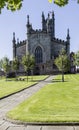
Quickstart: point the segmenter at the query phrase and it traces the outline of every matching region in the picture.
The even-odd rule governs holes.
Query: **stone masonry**
[[[27,40],[25,40],[21,42],[17,41],[17,43],[16,44],[15,33],[13,33],[13,58],[18,57],[20,61],[21,60],[23,55],[28,54],[28,53],[35,56],[35,63],[36,61],[35,70],[35,74],[49,74],[54,72],[55,68],[53,67],[54,61],[54,60],[59,54],[62,48],[64,48],[66,51],[67,55],[70,55],[70,42],[69,29],[67,30],[67,34],[66,41],[59,39],[55,37],[55,19],[54,12],[48,13],[48,17],[46,19],[44,14],[42,11],[42,29],[36,30],[38,29],[34,30],[32,27],[32,24],[30,24],[29,15],[27,17],[27,25],[26,23],[27,31]],[[22,72],[23,70],[23,68],[21,67],[19,67],[19,71]]]

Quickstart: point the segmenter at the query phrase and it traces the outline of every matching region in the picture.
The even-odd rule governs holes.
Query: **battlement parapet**
[[[16,47],[18,47],[22,46],[26,44],[26,40],[25,40],[18,42],[16,45]]]
[[[37,29],[35,30],[31,30],[29,34],[30,34],[37,33],[35,34],[40,33],[47,33],[47,30]]]
[[[35,29],[37,30],[33,30],[30,32],[37,33],[41,33],[43,31],[40,29]]]
[[[62,44],[62,43],[65,44],[66,44],[66,41],[64,40],[62,40],[58,38],[53,37],[55,38],[51,39],[56,42],[58,42]]]
[[[38,34],[45,33],[46,35],[47,31],[45,30],[39,29],[33,30],[33,29],[28,33],[26,33],[30,35],[31,34],[37,34],[40,33]]]

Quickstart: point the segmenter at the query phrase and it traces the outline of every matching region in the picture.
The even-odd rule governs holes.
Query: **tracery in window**
[[[42,63],[43,61],[43,54],[42,49],[39,45],[35,50],[35,57],[36,63]]]

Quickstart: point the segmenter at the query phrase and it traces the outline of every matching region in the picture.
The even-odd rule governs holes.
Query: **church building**
[[[48,13],[48,17],[46,19],[44,14],[42,11],[42,29],[33,29],[31,22],[30,24],[29,14],[27,17],[27,22],[26,26],[27,30],[27,39],[23,41],[20,41],[20,43],[18,39],[16,43],[15,33],[13,33],[13,41],[12,39],[13,45],[13,58],[18,57],[20,61],[21,61],[21,60],[23,56],[24,55],[29,53],[30,54],[34,55],[35,57],[35,64],[34,73],[37,74],[49,74],[54,73],[54,72],[56,68],[54,64],[54,60],[59,54],[59,53],[63,47],[65,49],[68,56],[70,55],[70,42],[69,29],[67,30],[67,34],[66,41],[65,41],[61,39],[56,38],[55,35],[55,17],[54,12]],[[24,70],[23,66],[21,64],[19,67],[19,72],[23,72]]]

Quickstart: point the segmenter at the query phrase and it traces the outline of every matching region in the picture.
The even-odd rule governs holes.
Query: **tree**
[[[14,58],[12,62],[12,68],[15,72],[17,75],[17,71],[19,68],[19,62],[18,58]]]
[[[2,62],[2,68],[4,71],[6,75],[8,75],[6,74],[10,71],[11,67],[9,59],[6,57],[4,57],[1,62]]]
[[[78,50],[75,54],[74,52],[73,59],[73,65],[77,66],[76,67],[76,70],[79,66],[79,52]]]
[[[68,72],[70,65],[69,59],[64,49],[62,49],[59,55],[55,60],[54,62],[57,67],[61,72],[62,70],[62,82],[64,82],[64,72]]]
[[[0,63],[0,70],[2,70],[2,68],[3,60],[1,58]]]
[[[1,10],[1,9],[5,7],[9,10],[13,11],[18,10],[22,7],[22,1],[24,0],[0,0],[0,12]]]
[[[24,66],[24,68],[27,73],[27,82],[28,80],[28,72],[32,70],[34,67],[35,63],[35,59],[33,55],[27,54],[28,55],[24,55],[22,58],[22,63]]]
[[[6,7],[7,9],[13,11],[21,9],[22,5],[22,1],[24,0],[0,0],[0,13],[2,9],[2,8]],[[61,7],[62,6],[66,6],[64,5],[68,4],[69,0],[48,0],[51,4],[52,2],[52,1],[57,5]],[[76,1],[79,3],[79,0]]]
[[[52,2],[52,1],[57,5],[61,7],[62,6],[64,6],[68,4],[69,0],[48,0],[51,4]],[[79,3],[79,0],[76,1]]]
[[[1,10],[5,7],[9,10],[14,11],[21,9],[22,5],[22,1],[24,0],[0,0],[0,12],[1,14]],[[68,4],[69,0],[52,0],[48,0],[51,4],[52,2],[53,1],[53,3],[61,7],[62,6],[64,6]],[[76,1],[79,3],[79,0]]]

